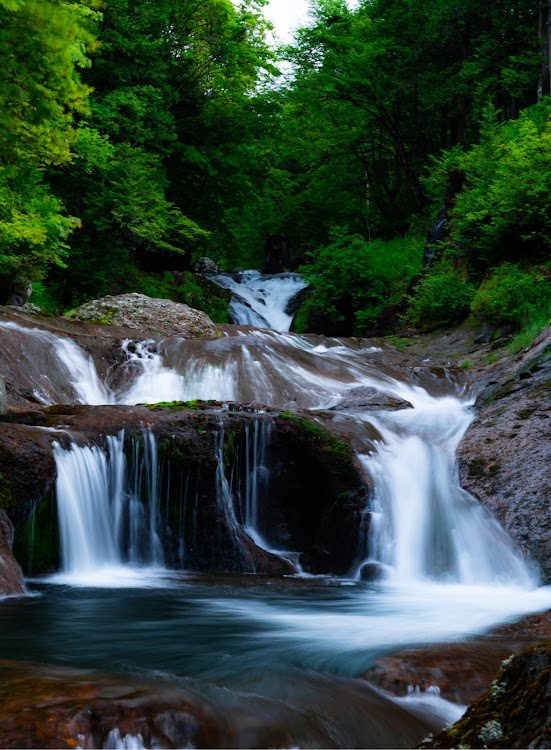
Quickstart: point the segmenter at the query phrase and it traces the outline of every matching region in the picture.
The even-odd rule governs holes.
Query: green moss
[[[518,417],[523,420],[529,419],[532,414],[534,413],[534,409],[529,408],[519,411],[517,414]]]
[[[144,403],[138,405],[150,408],[169,408],[173,412],[185,410],[198,410],[204,408],[206,404],[214,404],[218,402],[214,401],[205,401],[201,399],[196,399],[189,401],[159,402],[154,404]]]
[[[351,453],[350,447],[339,440],[328,431],[314,424],[307,419],[285,412],[280,413],[281,418],[293,421],[297,425],[319,438],[324,443],[323,450],[328,453],[349,457]]]

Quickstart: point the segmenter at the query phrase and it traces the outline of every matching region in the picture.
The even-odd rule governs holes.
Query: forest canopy
[[[313,289],[300,321],[303,330],[362,334],[373,328],[386,306],[400,303],[401,321],[421,329],[457,322],[470,313],[486,325],[525,327],[537,312],[544,320],[551,314],[549,239],[551,162],[550,79],[551,5],[545,0],[453,0],[365,0],[352,7],[342,0],[312,0],[309,24],[285,47],[274,49],[261,0],[201,0],[81,0],[0,0],[0,297],[23,279],[34,283],[34,298],[46,311],[64,310],[103,294],[136,291],[190,300],[198,289],[190,272],[197,257],[209,255],[225,268],[261,266],[267,236],[285,236],[293,249],[293,271],[301,268]],[[424,238],[439,218],[440,231],[423,254]],[[166,274],[180,271],[176,286]],[[209,302],[198,294],[194,302],[205,307]],[[520,289],[530,290],[521,304]]]

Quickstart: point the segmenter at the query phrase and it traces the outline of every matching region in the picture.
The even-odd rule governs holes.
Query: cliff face
[[[164,488],[159,503],[165,514],[162,539],[167,563],[181,567],[178,550],[180,531],[193,527],[192,542],[188,544],[184,561],[186,569],[234,572],[253,572],[280,575],[295,571],[288,562],[258,547],[245,531],[244,491],[248,461],[253,461],[251,438],[255,430],[265,429],[268,436],[263,464],[267,475],[263,507],[258,509],[259,531],[270,530],[272,548],[303,551],[305,568],[314,573],[346,573],[353,564],[358,549],[350,542],[357,539],[368,490],[347,446],[305,418],[273,413],[258,413],[249,405],[242,412],[235,403],[231,412],[217,403],[190,402],[161,407],[89,406],[53,407],[38,412],[42,417],[42,426],[0,421],[0,458],[7,478],[0,485],[4,509],[20,529],[17,550],[23,564],[27,564],[27,533],[32,525],[37,550],[31,553],[34,573],[56,568],[59,564],[59,544],[55,514],[50,498],[56,476],[53,443],[106,446],[106,435],[117,436],[124,430],[128,453],[132,451],[132,441],[140,441],[147,430],[154,435],[158,448],[159,480]],[[229,498],[237,522],[232,525],[220,504],[219,460],[223,460]],[[182,506],[183,486],[190,499]],[[36,516],[31,524],[27,520],[34,508]],[[34,422],[37,411],[29,413]],[[16,416],[23,421],[25,412]]]
[[[527,557],[537,563],[542,572],[542,582],[549,583],[551,579],[551,443],[551,351],[546,338],[540,345],[522,355],[493,376],[482,373],[488,383],[478,397],[476,408],[478,413],[459,446],[458,454],[461,484],[494,513],[507,532]]]

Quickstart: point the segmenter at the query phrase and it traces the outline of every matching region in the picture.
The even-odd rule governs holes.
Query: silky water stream
[[[116,388],[100,380],[90,359],[72,342],[38,330],[22,329],[21,335],[36,347],[42,338],[53,362],[47,378],[37,385],[45,403],[54,403],[61,392],[75,403],[129,404],[202,398],[254,402],[282,409],[305,408],[315,415],[329,412],[355,435],[361,465],[374,489],[370,496],[368,532],[349,541],[357,550],[357,562],[345,578],[301,576],[297,550],[274,550],[262,521],[263,495],[270,476],[264,461],[271,437],[269,426],[253,419],[247,429],[244,480],[231,488],[219,461],[217,496],[229,527],[296,564],[297,575],[277,579],[254,576],[211,576],[165,569],[160,534],[164,522],[156,443],[152,434],[144,433],[141,450],[129,457],[123,450],[124,434],[110,436],[107,447],[56,444],[58,510],[62,543],[63,569],[51,578],[28,582],[37,595],[0,603],[0,655],[11,659],[99,670],[169,683],[192,692],[196,700],[215,707],[232,727],[231,746],[408,747],[462,712],[434,694],[391,700],[355,678],[381,655],[403,647],[462,639],[495,625],[551,606],[551,591],[538,587],[537,573],[527,566],[495,519],[459,486],[454,452],[471,419],[472,394],[456,372],[413,378],[405,368],[401,377],[384,365],[385,353],[338,341],[242,327],[219,339],[189,342],[178,339],[123,344],[128,359]],[[354,405],[354,396],[370,388],[409,402],[413,408],[368,412]],[[141,740],[112,731],[106,746],[140,746]],[[373,565],[383,575],[375,584],[360,580],[363,566]],[[193,528],[179,528],[182,561]],[[236,516],[231,495],[239,497],[241,522]],[[216,444],[221,458],[224,432],[219,431]],[[197,503],[183,488],[182,503]]]

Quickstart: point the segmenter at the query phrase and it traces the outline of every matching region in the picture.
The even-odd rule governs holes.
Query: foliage
[[[64,265],[68,247],[67,240],[69,234],[78,225],[78,220],[67,215],[63,204],[43,179],[44,166],[49,165],[58,170],[67,167],[71,160],[71,147],[75,140],[74,114],[86,110],[90,89],[82,81],[79,71],[89,64],[87,53],[96,43],[89,29],[90,23],[100,17],[94,12],[92,3],[70,3],[57,0],[1,0],[0,5],[0,109],[2,115],[0,127],[0,275],[23,275],[33,279],[41,279],[51,264]]]
[[[493,325],[511,324],[518,328],[527,324],[543,310],[549,310],[551,306],[551,271],[548,267],[536,268],[522,268],[518,264],[504,263],[492,271],[489,277],[481,284],[474,297],[471,307],[473,312],[478,319]]]
[[[379,240],[369,242],[359,235],[348,235],[344,229],[333,230],[330,244],[311,253],[312,263],[301,268],[301,273],[313,288],[312,302],[335,321],[346,321],[360,328],[375,322],[378,315],[386,305],[398,301],[405,291],[409,281],[420,269],[423,241],[420,237],[406,237],[386,242]]]
[[[415,289],[415,295],[411,300],[411,305],[408,312],[408,319],[416,325],[426,330],[443,325],[452,325],[460,322],[468,314],[475,291],[475,287],[466,281],[458,271],[447,261],[443,261],[428,274],[422,280]]]
[[[449,245],[453,252],[464,256],[474,270],[483,273],[499,260],[536,259],[547,254],[551,245],[551,216],[549,212],[549,196],[551,189],[551,120],[548,105],[537,105],[522,112],[518,120],[499,123],[495,109],[487,109],[483,123],[480,142],[466,153],[459,147],[446,152],[435,162],[435,167],[427,183],[432,192],[440,197],[449,191],[450,182],[460,183],[462,188],[456,197],[452,212]]]

